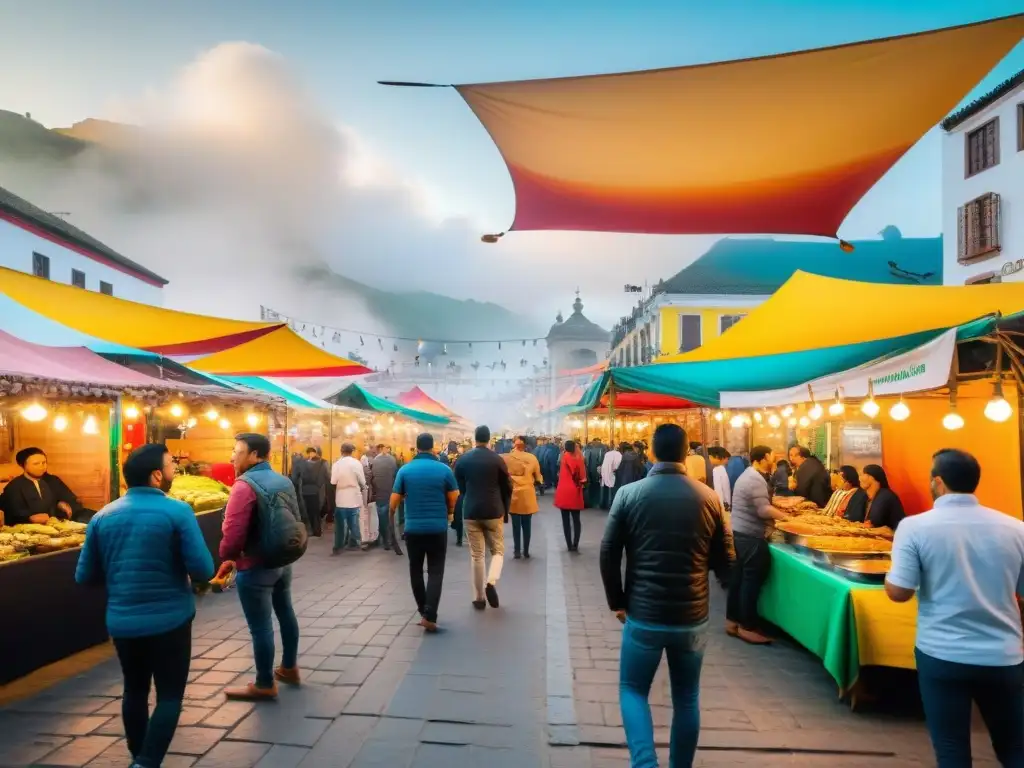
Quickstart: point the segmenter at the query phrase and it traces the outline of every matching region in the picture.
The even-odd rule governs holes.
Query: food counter
[[[75,546],[43,554],[34,554],[0,563],[0,686],[43,667],[108,640],[105,622],[105,589],[78,585],[74,579],[81,547]],[[218,567],[223,512],[222,508],[197,513],[197,522]]]

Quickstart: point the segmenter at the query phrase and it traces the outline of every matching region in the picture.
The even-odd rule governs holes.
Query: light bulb
[[[731,418],[729,423],[731,427],[736,428],[740,428],[744,426],[744,419],[742,415],[737,414]]]
[[[53,423],[53,427],[56,431],[61,432],[65,430],[68,425],[68,418],[61,413],[54,418]]]
[[[810,419],[805,416],[801,416],[798,422],[799,426],[805,428],[810,424]]]
[[[1006,421],[1012,416],[1013,412],[1012,406],[1001,396],[996,396],[985,405],[984,413],[985,417],[994,422],[1001,423]]]
[[[376,434],[381,432],[383,428],[381,424],[377,423],[376,422],[373,426],[373,430]]]
[[[838,416],[843,414],[845,410],[845,407],[843,403],[839,401],[834,401],[829,407],[828,411],[831,416]]]
[[[910,408],[901,400],[893,405],[889,413],[891,418],[897,421],[904,421],[910,416]]]
[[[724,419],[724,413],[721,411],[717,411],[714,415],[715,420],[721,423]]]
[[[249,426],[254,428],[259,424],[260,418],[258,414],[254,413],[249,413],[246,417],[246,421]]]
[[[861,409],[863,414],[870,418],[875,418],[878,414],[880,410],[880,407],[875,400],[872,398],[867,400],[862,404]]]
[[[964,426],[964,419],[954,410],[952,410],[943,417],[942,424],[945,429],[952,431],[960,429]]]
[[[227,430],[232,426],[229,420],[225,418],[221,418],[219,422],[219,426],[223,429]]]
[[[754,421],[760,424],[763,418],[761,413],[759,412],[755,412],[754,411],[753,416]]]
[[[811,419],[816,420],[820,419],[823,414],[823,409],[821,405],[815,402],[814,404],[808,413]]]
[[[389,424],[394,424],[395,422],[395,420],[393,416],[389,416]]]
[[[32,422],[38,422],[42,420],[47,416],[48,412],[46,408],[38,403],[32,403],[20,411],[20,415],[27,421]]]
[[[99,430],[97,422],[93,415],[88,415],[84,422],[82,431],[86,434],[97,434]]]
[[[186,423],[186,428],[190,429],[194,428],[197,424],[197,419],[193,418],[189,418]]]
[[[778,428],[781,424],[781,420],[779,416],[773,413],[768,418],[768,423],[770,427],[774,428]]]
[[[218,418],[218,413],[215,408],[211,408],[205,414],[206,418],[210,421],[216,421]]]
[[[792,406],[786,406],[782,411],[782,415],[787,418],[793,415],[794,410]]]
[[[171,406],[170,411],[171,415],[176,418],[179,418],[183,415],[184,411],[180,404],[175,403]]]
[[[790,417],[787,422],[789,427],[793,427],[797,426],[798,422],[796,418],[794,417]]]
[[[124,417],[130,420],[136,420],[139,416],[139,410],[135,405],[130,405],[124,409]]]

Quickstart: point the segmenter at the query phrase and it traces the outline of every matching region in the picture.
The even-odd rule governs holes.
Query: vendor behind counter
[[[40,448],[30,447],[17,452],[15,459],[24,474],[11,480],[0,495],[0,510],[3,514],[3,524],[9,526],[31,523],[45,524],[50,517],[62,519],[73,519],[84,522],[94,514],[92,510],[85,509],[71,490],[60,478],[47,472],[47,456]]]

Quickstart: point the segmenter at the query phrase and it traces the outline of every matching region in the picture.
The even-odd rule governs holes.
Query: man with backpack
[[[233,568],[237,570],[236,586],[242,608],[252,637],[256,670],[256,680],[238,688],[226,689],[225,694],[229,699],[255,701],[276,699],[278,691],[277,681],[298,686],[300,678],[297,662],[299,628],[291,599],[292,564],[304,553],[308,540],[297,495],[290,479],[271,469],[269,464],[270,442],[266,436],[252,433],[237,434],[232,459],[238,477],[232,487],[224,517],[220,555],[223,561],[218,577]],[[274,669],[275,657],[273,615],[277,615],[283,647],[282,664]]]

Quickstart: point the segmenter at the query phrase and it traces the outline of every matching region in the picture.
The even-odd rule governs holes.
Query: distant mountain
[[[544,332],[535,322],[496,304],[457,299],[428,292],[391,292],[371,287],[323,267],[303,269],[293,273],[294,279],[316,286],[320,293],[325,287],[338,289],[339,298],[354,295],[362,299],[370,313],[395,335],[441,339],[533,337]],[[145,129],[101,120],[89,119],[76,123],[70,128],[49,129],[25,115],[0,110],[0,168],[4,162],[16,164],[20,175],[28,173],[40,179],[59,181],[64,170],[81,153],[90,150],[89,163],[103,166],[112,170],[130,161],[126,150],[146,140]],[[160,206],[168,201],[153,198],[141,199],[141,195],[130,204]],[[327,324],[333,320],[327,316],[308,319]],[[268,295],[261,303],[274,307],[274,298]],[[0,187],[4,182],[4,174],[0,171]]]

